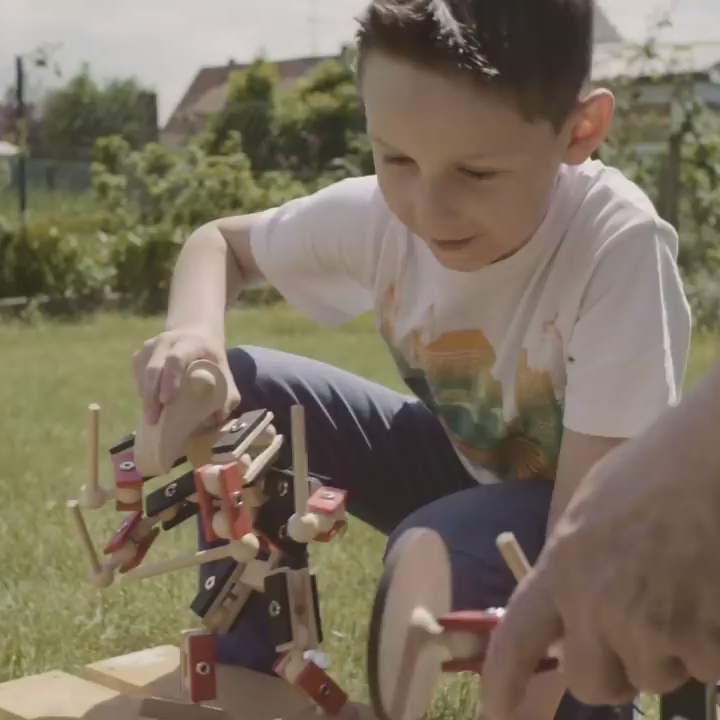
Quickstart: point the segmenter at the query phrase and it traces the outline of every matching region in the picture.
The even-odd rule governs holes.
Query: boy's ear
[[[612,124],[615,107],[615,98],[609,90],[598,89],[593,91],[579,101],[579,104],[570,121],[568,143],[563,160],[566,165],[577,165],[586,161],[605,140]]]

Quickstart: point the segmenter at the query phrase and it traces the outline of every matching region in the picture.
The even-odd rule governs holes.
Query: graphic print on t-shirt
[[[504,384],[495,377],[496,352],[481,329],[472,329],[437,332],[434,327],[434,306],[428,306],[422,324],[400,338],[395,337],[395,324],[399,307],[395,286],[386,290],[379,308],[380,331],[406,384],[440,419],[457,450],[474,465],[484,467],[501,479],[555,478],[562,431],[562,393],[563,377],[558,377],[557,366],[562,367],[562,342],[551,321],[545,324],[543,338],[551,356],[544,359],[542,370],[529,366],[527,349],[521,350],[510,382]]]

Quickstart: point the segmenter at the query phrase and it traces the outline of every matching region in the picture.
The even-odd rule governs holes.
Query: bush
[[[136,151],[121,137],[106,137],[96,143],[93,170],[92,205],[75,212],[29,215],[25,235],[18,222],[0,217],[0,297],[43,294],[66,298],[100,298],[119,293],[127,307],[140,312],[157,312],[165,307],[171,272],[183,240],[197,226],[223,215],[255,212],[306,194],[342,178],[373,173],[373,161],[350,66],[343,62],[324,62],[289,90],[280,90],[276,69],[261,59],[233,78],[227,104],[185,150],[178,153],[153,142]],[[652,83],[668,83],[668,73],[657,72],[657,51],[651,42],[627,62],[655,64],[642,83],[618,81],[613,89],[619,102],[614,130],[597,155],[633,178],[654,199],[661,214],[678,228],[681,238],[680,263],[698,329],[716,329],[720,324],[720,291],[717,280],[720,269],[720,113],[705,108],[680,80],[672,90],[673,121],[657,153],[641,153],[638,144],[648,132],[648,114],[639,112],[638,95]],[[276,302],[279,294],[267,287],[246,292],[245,301],[257,303]]]
[[[30,221],[24,230],[19,223],[0,217],[0,297],[32,297],[44,295],[72,300],[98,300],[105,294],[112,275],[110,248],[102,232],[78,232],[70,221],[57,224],[42,220]]]

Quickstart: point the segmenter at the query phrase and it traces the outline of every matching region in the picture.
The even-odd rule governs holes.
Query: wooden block
[[[0,720],[90,720],[134,720],[137,716],[139,703],[137,699],[124,696],[110,689],[84,679],[76,677],[60,671],[53,671],[26,677],[0,684]]]
[[[180,663],[180,649],[169,644],[99,661],[85,666],[83,676],[88,679],[120,693],[138,696],[156,696],[169,699],[182,699],[182,694],[179,671]]]
[[[195,707],[199,712],[205,708],[223,709],[229,720],[318,720],[317,706],[299,690],[278,677],[270,676],[242,668],[216,664],[218,699]],[[93,663],[85,667],[84,676],[103,685],[112,696],[120,692],[136,702],[127,715],[88,715],[86,720],[135,720],[142,717],[139,713],[140,696],[179,701],[183,700],[180,679],[180,649],[174,646],[161,646]],[[335,720],[375,720],[369,706],[349,703]],[[44,716],[0,715],[0,720],[38,720]],[[199,720],[207,713],[200,713]]]
[[[279,678],[257,673],[250,670],[218,664],[216,668],[218,693],[217,700],[204,704],[209,707],[225,709],[231,720],[271,720],[288,717],[314,706],[300,691]],[[136,696],[152,696],[173,700],[185,700],[181,692],[180,669],[180,649],[174,646],[161,646],[105,660],[87,666],[84,673],[85,677],[114,691]]]
[[[139,714],[139,718],[150,720],[229,720],[229,716],[222,709],[190,704],[161,698],[150,697],[142,700]]]

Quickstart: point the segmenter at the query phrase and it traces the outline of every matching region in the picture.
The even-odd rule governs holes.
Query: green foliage
[[[276,66],[259,58],[246,70],[235,73],[231,78],[227,101],[222,111],[211,117],[200,144],[203,150],[212,155],[220,154],[227,151],[228,147],[237,147],[236,138],[239,134],[240,150],[244,152],[256,172],[261,172],[272,169],[277,148],[275,140],[275,95],[279,78]]]
[[[133,79],[117,79],[101,85],[94,79],[88,66],[84,66],[78,74],[73,77],[63,86],[51,93],[43,104],[42,113],[37,121],[33,143],[41,146],[45,154],[56,158],[75,157],[78,153],[90,151],[97,139],[112,135],[121,135],[134,147],[138,147],[152,137],[156,121],[154,96]]]
[[[337,164],[345,160],[352,154],[363,126],[362,110],[351,68],[345,63],[337,61],[328,61],[319,65],[280,99],[277,110],[278,126],[277,131],[278,161],[304,179],[309,181],[337,168]]]
[[[654,201],[661,215],[678,229],[680,239],[679,262],[697,331],[717,330],[720,326],[720,108],[709,109],[697,95],[694,83],[685,76],[672,73],[681,62],[685,48],[679,47],[669,54],[655,38],[636,49],[624,59],[643,80],[620,80],[612,86],[617,102],[614,129],[599,154],[602,160],[621,169],[644,189]],[[665,104],[644,113],[642,99],[654,91],[655,96],[666,95]],[[649,140],[656,145],[656,152],[646,151]]]
[[[370,174],[374,171],[372,151],[364,130],[362,106],[349,62],[325,61],[289,88],[282,83],[276,67],[261,58],[233,76],[224,108],[209,119],[202,133],[180,152],[157,144],[135,144],[118,103],[130,104],[134,86],[117,82],[100,89],[86,72],[73,79],[53,101],[57,127],[85,136],[88,128],[103,127],[103,135],[94,143],[92,205],[81,211],[29,216],[26,235],[0,212],[0,296],[45,294],[80,297],[120,294],[132,309],[148,312],[164,309],[171,271],[183,241],[193,229],[220,216],[255,212],[312,192],[344,177]],[[618,80],[611,85],[617,99],[616,118],[610,137],[597,154],[603,161],[621,169],[647,191],[664,217],[678,228],[681,237],[680,264],[698,330],[718,329],[720,322],[720,111],[703,106],[685,77],[668,73],[673,62],[655,42],[648,42],[625,59],[633,68],[634,80]],[[643,98],[654,87],[670,95],[668,105],[647,113]],[[251,296],[253,302],[276,301],[277,292],[261,290]],[[121,119],[114,126],[107,117],[112,114]],[[98,100],[112,90],[114,100]]]
[[[63,224],[59,225],[43,218],[29,221],[24,232],[19,223],[0,217],[0,256],[4,259],[0,266],[0,297],[34,297],[43,295],[77,301],[101,299],[112,273],[108,246],[102,233],[95,231],[90,232],[79,226],[75,226],[70,218],[63,218]]]

